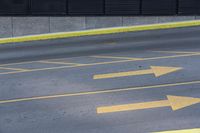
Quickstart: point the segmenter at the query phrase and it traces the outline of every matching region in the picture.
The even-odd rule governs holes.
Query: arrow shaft
[[[97,108],[97,112],[98,114],[107,113],[117,112],[126,111],[132,111],[146,109],[155,108],[166,107],[170,106],[170,104],[168,100],[162,100],[160,101],[146,102],[142,103],[128,104],[114,106],[100,107]]]
[[[200,128],[195,128],[197,129],[191,129],[177,130],[170,131],[156,132],[157,133],[200,133]]]
[[[106,74],[94,75],[93,79],[100,79],[115,78],[120,77],[133,76],[142,75],[149,74],[153,74],[154,73],[152,69],[148,69],[146,70],[132,71],[124,72],[112,73]]]

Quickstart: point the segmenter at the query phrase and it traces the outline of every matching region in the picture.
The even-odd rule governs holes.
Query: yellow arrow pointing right
[[[172,96],[168,95],[167,97],[169,102],[172,109],[173,110],[175,111],[181,109],[195,104],[200,103],[200,98],[185,97],[179,96]]]
[[[123,72],[113,73],[103,74],[95,75],[94,74],[93,79],[102,79],[115,78],[119,77],[134,76],[140,75],[153,74],[156,76],[154,77],[160,77],[160,76],[168,74],[182,69],[183,68],[177,67],[171,67],[155,66],[151,66],[151,69],[144,70],[132,71]]]
[[[178,130],[170,131],[156,132],[157,133],[200,133],[200,128],[196,128],[198,129],[192,129]]]
[[[97,108],[97,112],[98,114],[107,113],[117,112],[126,111],[131,111],[147,109],[154,108],[166,107],[170,106],[174,111],[190,106],[195,104],[200,103],[200,98],[185,97],[179,96],[174,96],[168,95],[167,98],[167,100],[155,101],[140,103],[127,104],[121,105],[111,106],[103,107],[99,107]]]

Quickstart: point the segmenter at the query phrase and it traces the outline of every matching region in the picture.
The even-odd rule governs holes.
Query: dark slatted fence
[[[108,15],[139,15],[140,13],[140,0],[105,0],[105,14]]]
[[[195,14],[199,14],[200,4],[200,0],[179,0],[178,13],[179,14],[186,15],[188,15],[193,14],[191,15]]]
[[[177,0],[142,0],[142,14],[145,15],[175,15],[177,10]]]
[[[69,15],[103,15],[104,13],[104,0],[68,0],[68,9]]]
[[[42,14],[40,15],[47,14],[47,15],[54,14],[52,15],[57,14],[65,14],[63,15],[67,14],[67,8],[66,10],[67,5],[66,0],[31,0],[30,11],[31,14]],[[21,0],[17,0],[19,1]]]
[[[68,16],[78,15],[82,16],[91,15],[103,15],[107,16],[124,15],[151,15],[200,15],[200,0],[0,0],[0,16],[7,15],[61,15]]]
[[[29,2],[31,1],[25,0],[0,0],[0,14],[2,15],[6,14],[11,15],[19,15],[28,14],[29,6]]]

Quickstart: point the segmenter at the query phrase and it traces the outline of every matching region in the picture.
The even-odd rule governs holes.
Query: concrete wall
[[[198,16],[153,16],[147,17],[144,16],[140,17],[0,17],[0,38],[9,37],[28,35],[47,33],[62,32],[69,31],[73,31],[89,29],[100,28],[112,27],[127,26],[133,25],[150,24],[168,22],[191,20],[200,19],[200,17]]]

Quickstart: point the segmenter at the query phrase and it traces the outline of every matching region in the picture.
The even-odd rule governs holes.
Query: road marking
[[[200,128],[195,128],[197,129],[192,129],[178,130],[169,131],[155,132],[156,133],[200,133]]]
[[[84,64],[74,63],[64,62],[50,61],[46,60],[48,61],[39,61],[37,62],[50,64],[55,64],[68,65],[82,65]]]
[[[126,57],[112,56],[92,56],[90,57],[99,58],[112,59],[119,59],[132,60],[143,60],[145,58],[138,58]]]
[[[151,51],[154,52],[166,53],[177,54],[187,54],[200,53],[200,52],[195,52],[181,51]]]
[[[52,70],[62,69],[69,68],[84,67],[92,66],[101,65],[111,64],[120,63],[130,62],[133,60],[121,60],[119,61],[104,62],[94,63],[89,64],[85,64],[72,66],[63,66],[55,67],[45,68],[35,69],[24,71],[18,72],[17,71],[15,72],[10,73],[12,72],[5,73],[7,72],[1,73],[0,74],[0,75],[13,74],[23,73],[28,72],[35,72],[39,71]]]
[[[49,70],[55,70],[59,69],[70,68],[76,67],[79,65],[75,66],[66,66],[54,67],[46,68],[32,69],[24,71],[20,71],[6,72],[0,73],[0,75],[14,74],[23,73],[31,72],[35,72]]]
[[[0,75],[5,75],[12,74],[23,73],[31,71],[32,70],[24,70],[20,71],[17,71],[5,72],[0,73]]]
[[[157,57],[147,58],[143,59],[146,60],[151,60],[164,59],[168,59],[182,57],[186,57],[195,56],[199,56],[200,54],[200,53],[193,53],[189,54],[177,55],[167,56]]]
[[[97,114],[110,113],[117,112],[128,111],[132,111],[148,109],[154,108],[167,107],[171,107],[173,111],[179,110],[184,108],[195,104],[200,103],[200,98],[185,97],[179,96],[174,96],[168,95],[167,98],[167,100],[154,101],[148,102],[138,103],[128,104],[112,106],[102,107],[98,107],[97,110]]]
[[[47,34],[33,35],[23,36],[19,37],[5,38],[0,39],[0,44],[10,43],[23,42],[31,41],[46,40],[55,39],[68,38],[84,36],[104,35],[120,33],[129,32],[147,31],[154,30],[168,29],[184,27],[199,26],[200,26],[200,21],[198,20],[193,20],[191,21],[173,22],[167,23],[153,24],[145,25],[131,26],[127,26],[111,28],[93,29],[89,30],[79,31],[63,32]]]
[[[78,96],[93,95],[99,94],[112,93],[122,92],[129,91],[138,90],[149,89],[153,89],[166,87],[170,87],[186,85],[199,84],[200,84],[200,79],[199,81],[183,82],[167,84],[156,85],[148,86],[133,87],[129,88],[115,89],[103,90],[95,91],[83,92],[73,93],[69,93],[53,95],[43,96],[39,96],[23,98],[12,99],[4,100],[0,100],[0,104],[12,103],[28,101],[38,100],[49,99],[59,98],[66,97]]]
[[[103,62],[95,63],[87,64],[72,66],[65,66],[55,67],[47,68],[35,69],[24,71],[19,72],[15,72],[9,73],[11,72],[5,73],[7,72],[3,73],[0,73],[0,75],[13,74],[21,73],[30,72],[43,71],[48,70],[52,70],[63,69],[68,68],[83,67],[91,66],[102,65],[110,64],[123,63],[138,61],[145,61],[152,60],[165,59],[178,58],[183,57],[198,56],[200,55],[200,53],[194,53],[192,54],[187,54],[179,55],[167,56],[159,57],[145,58],[142,60],[121,60],[117,61]]]
[[[49,59],[51,60],[46,60],[32,61],[27,61],[16,63],[15,63],[1,64],[0,67],[8,66],[15,65],[21,65],[35,63],[42,63],[47,64],[51,62],[53,64],[54,61],[50,61],[52,60],[61,60],[59,59]],[[75,64],[78,65],[76,64],[81,65],[77,63],[72,63],[64,62],[63,63],[71,64]],[[67,58],[62,58],[65,59]],[[57,61],[55,62],[58,63]],[[60,63],[62,63],[61,61]]]
[[[28,69],[16,68],[3,67],[0,67],[0,69],[10,70],[19,71],[26,71],[30,69]]]
[[[140,75],[153,74],[156,76],[154,77],[159,77],[170,73],[175,72],[182,69],[183,68],[177,67],[171,67],[155,66],[151,66],[151,68],[146,70],[131,71],[123,72],[113,73],[103,74],[95,75],[94,74],[93,79],[102,79],[115,78],[119,77],[134,76]]]
[[[0,66],[1,67],[13,65],[19,65],[24,64],[28,64],[38,62],[36,61],[26,61],[24,62],[14,63],[2,64]]]
[[[58,59],[51,59],[47,60],[32,61],[27,61],[16,63],[10,63],[4,64],[0,64],[0,68],[2,66],[17,65],[24,64],[35,63],[39,62],[40,63],[42,61],[42,62],[45,61],[57,61],[55,62],[62,60],[63,59],[67,59],[65,58],[60,58]],[[92,57],[99,58],[104,57],[105,58],[109,58],[109,57],[112,58],[121,59],[119,58],[123,59],[128,58],[125,60],[132,60],[130,61],[138,60],[142,60],[145,58],[136,58],[124,57],[120,57],[108,56],[110,57],[106,56],[108,57],[103,56],[90,56]],[[153,52],[155,52],[154,50]]]

